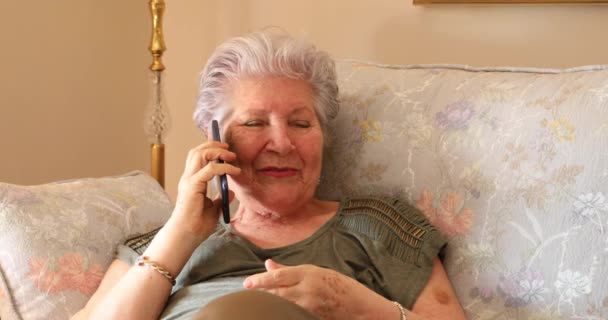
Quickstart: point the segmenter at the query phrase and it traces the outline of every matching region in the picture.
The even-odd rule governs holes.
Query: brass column
[[[153,143],[151,146],[151,174],[159,183],[164,189],[165,175],[165,146],[163,143],[159,144]]]
[[[152,18],[152,28],[153,26],[151,41],[149,48],[153,58],[153,61],[149,68],[152,72],[154,77],[153,99],[149,116],[149,119],[146,120],[149,124],[146,129],[151,142],[151,175],[158,181],[161,186],[165,187],[165,148],[163,138],[168,126],[168,112],[164,104],[163,91],[162,71],[165,69],[161,59],[163,54],[166,49],[163,36],[162,23],[165,6],[164,0],[150,0],[149,5]]]

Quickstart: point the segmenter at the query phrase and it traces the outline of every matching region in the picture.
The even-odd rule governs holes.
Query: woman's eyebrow
[[[298,115],[303,113],[310,114],[314,114],[314,111],[309,108],[305,106],[302,106],[297,108],[290,113],[293,115]]]
[[[268,114],[269,113],[267,110],[263,109],[251,109],[249,110],[244,111],[241,113],[241,116],[249,117],[252,116],[263,116]]]
[[[248,117],[265,116],[271,113],[272,113],[272,109],[260,108],[252,108],[254,109],[245,110],[239,113],[239,118],[244,117]],[[292,116],[294,115],[296,116],[304,114],[309,115],[314,114],[314,111],[310,109],[311,108],[305,106],[301,106],[291,111],[288,115]]]

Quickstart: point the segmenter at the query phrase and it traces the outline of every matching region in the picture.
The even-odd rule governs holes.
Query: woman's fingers
[[[248,277],[244,282],[244,286],[249,289],[256,289],[265,291],[274,294],[301,306],[305,309],[323,319],[329,318],[333,319],[332,314],[338,304],[339,297],[334,293],[335,288],[329,288],[325,280],[334,275],[328,274],[329,270],[310,265],[288,266],[284,266],[269,259],[265,261],[265,266],[268,271]]]
[[[174,225],[182,231],[195,235],[197,240],[204,241],[215,229],[222,206],[207,197],[208,182],[215,176],[224,174],[233,175],[240,175],[241,169],[229,163],[236,160],[236,154],[230,151],[227,144],[213,141],[208,141],[190,150],[187,157],[185,169],[178,183],[178,193],[175,207],[171,219],[176,222]],[[218,158],[227,162],[221,163],[217,162]]]
[[[184,175],[188,176],[195,173],[210,162],[216,161],[220,159],[226,161],[232,161],[237,158],[235,154],[227,149],[228,145],[224,143],[212,142],[207,142],[189,151],[184,172]]]
[[[186,163],[186,167],[178,185],[178,197],[176,205],[181,208],[196,215],[201,213],[206,208],[210,208],[215,207],[216,210],[222,206],[216,206],[213,201],[209,200],[206,196],[207,190],[207,183],[215,176],[224,174],[233,175],[240,175],[241,169],[229,163],[219,163],[214,160],[221,159],[227,161],[232,161],[236,159],[236,154],[227,150],[228,144],[211,141],[202,144],[190,150]]]
[[[190,176],[194,174],[209,163],[220,159],[229,162],[236,159],[236,154],[228,150],[228,144],[214,141],[209,141],[198,146],[190,150],[187,157],[186,164],[184,172],[184,176]]]
[[[194,174],[189,176],[184,175],[180,180],[178,187],[178,194],[181,194],[187,197],[194,195],[200,195],[206,198],[207,188],[207,183],[214,178],[213,177],[225,174],[233,176],[239,175],[241,173],[241,169],[230,164],[226,163],[211,162],[209,163]]]
[[[268,271],[276,270],[287,266],[283,265],[282,265],[278,263],[271,259],[267,259],[265,262],[265,267],[267,270]]]
[[[224,163],[210,162],[189,178],[193,181],[191,182],[206,183],[209,181],[215,176],[224,175],[222,174],[233,175],[237,175],[241,173],[241,169],[230,164]]]
[[[300,292],[296,286],[300,283],[299,281],[290,285],[284,285],[267,289],[264,289],[264,291],[271,293],[293,302],[296,303],[300,297]],[[268,272],[275,271],[287,267],[278,263],[271,259],[267,259],[265,262],[265,266]],[[275,273],[272,277],[281,277],[281,275]],[[292,272],[296,270],[292,270]]]
[[[267,290],[272,289],[276,289],[282,287],[287,287],[297,285],[302,279],[303,273],[300,267],[285,267],[253,275],[245,279],[244,286],[249,289],[263,289]]]
[[[270,289],[266,289],[262,291],[264,291],[278,296],[282,298],[297,304],[300,304],[303,299],[302,294],[298,289],[296,286],[290,286],[286,287],[281,287]],[[300,305],[303,307],[305,306]]]

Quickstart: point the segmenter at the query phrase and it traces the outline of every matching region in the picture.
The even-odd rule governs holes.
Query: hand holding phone
[[[226,224],[230,223],[229,195],[227,178],[226,174],[224,174],[219,176],[222,202],[223,219]],[[220,135],[219,126],[217,120],[212,120],[212,130],[213,140],[216,141],[221,142]],[[224,163],[224,160],[218,159],[218,163]]]

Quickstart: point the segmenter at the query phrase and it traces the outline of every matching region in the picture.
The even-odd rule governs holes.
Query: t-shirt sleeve
[[[369,279],[358,279],[389,299],[397,301],[407,308],[411,308],[429,280],[434,260],[446,243],[445,238],[432,226],[421,212],[404,201],[386,198],[350,199],[348,206],[344,211],[348,217],[345,221],[351,231],[364,235],[369,259],[372,266],[367,273],[360,275]]]
[[[143,254],[146,249],[154,237],[161,228],[157,228],[147,233],[139,235],[134,236],[127,239],[123,244],[119,244],[117,248],[115,258],[128,264],[129,265],[133,265],[138,257]]]

